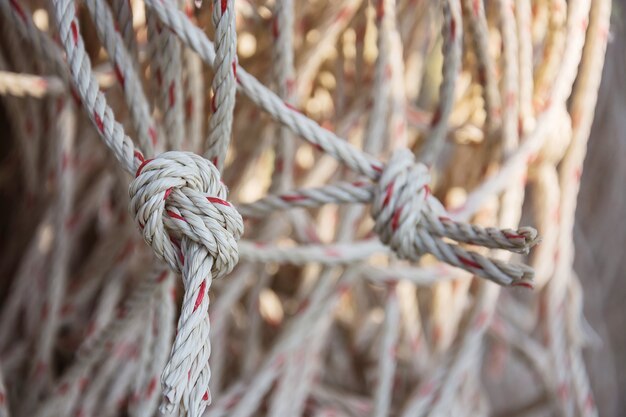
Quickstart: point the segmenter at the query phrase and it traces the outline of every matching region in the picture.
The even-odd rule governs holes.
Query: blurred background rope
[[[0,0],[3,38],[0,42],[0,122],[7,126],[0,174],[1,193],[11,196],[1,224],[10,240],[3,240],[0,346],[0,416],[21,415],[258,415],[519,415],[537,410],[552,415],[598,415],[581,350],[597,339],[582,315],[583,291],[573,268],[576,202],[609,34],[610,0],[440,1],[389,0],[328,2],[222,0],[195,6],[186,1],[54,1]],[[493,382],[512,372],[535,379],[525,390],[502,387],[513,400],[502,405]],[[131,173],[131,215],[157,256],[141,242],[129,214],[129,177]],[[157,257],[182,276],[182,282],[164,271]],[[532,292],[499,287],[481,277],[505,285],[534,288]]]

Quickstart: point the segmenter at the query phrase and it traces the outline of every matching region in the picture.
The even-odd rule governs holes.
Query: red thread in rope
[[[153,146],[156,146],[157,142],[157,132],[155,128],[154,127],[150,127],[148,130],[148,135],[150,136],[151,140]]]
[[[574,171],[574,178],[577,182],[581,182],[580,181],[582,175],[582,171],[580,167],[577,167]]]
[[[424,184],[425,195],[425,199],[427,199],[432,193],[432,191],[429,185],[427,183],[425,186]]]
[[[432,393],[434,389],[434,385],[431,380],[429,382],[423,385],[419,391],[418,394],[420,397],[424,397],[428,396]]]
[[[583,32],[587,30],[588,24],[588,20],[587,18],[583,18],[583,20],[581,22],[581,28]]]
[[[64,171],[68,168],[69,164],[69,157],[67,153],[65,152],[64,151],[62,155],[61,166],[61,170]]]
[[[304,196],[302,195],[283,195],[279,197],[281,198],[280,199],[286,202],[295,202],[304,200],[308,199]]]
[[[64,395],[68,392],[69,388],[69,384],[67,382],[62,384],[61,385],[58,390],[58,392],[60,395]]]
[[[296,314],[299,314],[303,312],[307,309],[310,304],[310,300],[308,298],[304,298],[301,303],[298,307],[296,311]]]
[[[481,265],[474,261],[470,259],[464,258],[466,257],[459,256],[458,258],[461,263],[467,266],[478,269],[482,269]]]
[[[341,296],[342,296],[348,293],[350,289],[349,285],[348,285],[344,283],[337,287],[337,293]]]
[[[403,207],[397,208],[394,212],[392,219],[392,224],[391,224],[393,232],[394,231],[396,231],[399,225],[399,221],[402,211]]]
[[[29,136],[29,139],[33,136],[34,132],[34,125],[32,120],[29,119],[25,121],[25,123],[24,127],[26,132]]]
[[[139,161],[144,162],[144,156],[137,150],[135,150],[134,153],[134,157],[139,160]]]
[[[174,81],[172,81],[169,86],[168,91],[169,106],[172,107],[175,105],[175,86]]]
[[[450,34],[451,40],[454,40],[456,37],[456,26],[457,24],[455,19],[453,18],[451,18],[450,23]]]
[[[293,78],[289,78],[285,81],[288,93],[291,97],[295,91],[296,83],[294,79]]]
[[[191,97],[188,97],[185,101],[185,113],[187,118],[190,118],[193,112],[193,101]]]
[[[78,224],[80,220],[80,215],[79,213],[75,213],[67,219],[65,223],[65,227],[68,231],[72,231]]]
[[[216,204],[218,204],[230,207],[231,205],[230,203],[226,201],[216,197],[207,196],[209,197],[206,197],[209,202]]]
[[[94,111],[94,120],[97,126],[98,130],[102,133],[104,133],[104,125],[102,120],[100,116]]]
[[[25,13],[21,7],[17,2],[16,0],[10,0],[10,3],[12,7],[20,17],[23,21],[25,23],[27,23],[27,18]]]
[[[279,28],[278,19],[276,18],[274,18],[272,22],[272,34],[275,39],[279,37],[280,31],[279,33]]]
[[[510,108],[511,107],[516,103],[516,96],[515,92],[509,91],[506,95],[506,106]]]
[[[232,63],[232,66],[233,74],[237,82],[239,82],[239,79],[237,73],[237,63],[235,59]]]
[[[159,283],[164,282],[168,275],[168,273],[167,271],[163,271],[157,278],[156,282]]]
[[[65,101],[63,97],[61,96],[57,97],[56,106],[55,112],[56,110],[57,115],[60,114],[63,109],[65,105]],[[46,83],[47,85],[47,82]]]
[[[35,375],[39,376],[45,373],[48,367],[48,366],[45,362],[41,361],[40,360],[37,364],[35,372]]]
[[[484,67],[480,67],[478,70],[478,79],[480,84],[484,86],[486,83],[487,76],[486,75],[486,70]]]
[[[376,12],[376,16],[378,20],[382,20],[383,16],[384,18],[385,11],[384,4],[384,0],[379,0],[377,3]]]
[[[305,234],[308,239],[313,243],[320,243],[321,241],[316,231],[315,227],[314,227],[310,225],[305,229]]]
[[[70,87],[70,93],[74,100],[77,106],[80,106],[81,104],[81,99],[78,93],[74,87]]]
[[[150,397],[154,391],[156,387],[157,381],[156,377],[152,377],[146,391],[146,398]]]
[[[195,312],[203,301],[205,295],[206,285],[206,280],[203,280],[203,281],[200,286],[198,295],[195,302],[193,311]]]
[[[35,83],[39,88],[44,89],[44,90],[48,88],[48,84],[49,85],[47,80],[43,78],[42,78],[35,80]]]
[[[288,108],[291,110],[300,114],[303,113],[300,110],[291,104],[287,102],[284,101],[283,104]]]
[[[438,124],[441,119],[441,109],[439,108],[437,108],[431,120],[430,125],[432,127]]]
[[[146,164],[152,161],[154,159],[145,159],[147,160],[143,160],[141,164],[139,166],[136,172],[135,177],[138,177],[141,173]]]
[[[598,30],[600,37],[605,41],[608,39],[609,35],[610,32],[608,27],[604,26],[603,26],[598,29]]]
[[[172,218],[183,221],[187,222],[186,221],[183,216],[180,215],[170,210],[166,210],[167,215]]]
[[[478,16],[480,8],[480,0],[473,0],[472,4],[473,14],[476,16]]]
[[[387,187],[385,197],[383,203],[383,207],[385,207],[388,205],[393,192],[394,184],[395,183],[390,183]]]
[[[275,161],[275,163],[274,168],[277,173],[282,173],[284,169],[284,161],[282,158],[278,157],[277,157]]]
[[[75,21],[72,21],[71,26],[72,37],[75,45],[78,43],[78,29],[77,25]]]
[[[113,69],[115,72],[115,77],[116,77],[118,82],[122,85],[122,88],[124,88],[125,82],[123,74],[122,76],[122,71],[120,71],[120,67],[116,64],[113,68]]]
[[[489,315],[488,314],[486,311],[481,311],[478,316],[476,320],[475,326],[476,328],[480,328],[484,326],[487,320]]]
[[[337,16],[336,21],[339,22],[344,21],[349,18],[351,13],[351,9],[349,7],[345,7],[341,9]]]

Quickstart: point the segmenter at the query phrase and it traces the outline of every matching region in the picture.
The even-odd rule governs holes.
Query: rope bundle
[[[447,0],[437,3],[392,0],[297,3],[289,0],[258,2],[219,0],[203,6],[171,1],[86,0],[82,19],[74,0],[53,0],[44,6],[20,0],[0,0],[5,37],[0,50],[0,92],[20,159],[13,169],[24,186],[13,226],[23,237],[2,266],[8,289],[0,317],[0,415],[154,415],[157,411],[166,415],[388,415],[486,415],[490,411],[481,379],[485,335],[527,359],[540,375],[545,407],[565,415],[596,415],[581,353],[580,292],[572,272],[573,252],[571,237],[578,184],[608,33],[609,1],[536,2],[494,2]],[[519,227],[527,175],[537,193],[532,195],[537,226],[545,241],[528,261],[541,273],[535,281],[533,267],[510,261],[510,252],[525,256],[540,239],[534,227]],[[500,288],[491,283],[540,289],[532,295],[546,303],[546,324],[533,306],[510,296],[498,302]],[[161,264],[182,277],[183,296],[176,295],[176,281]],[[22,221],[21,210],[35,208],[36,224]],[[152,251],[138,242],[127,209]],[[530,335],[543,326],[550,336],[544,344]],[[134,176],[129,187],[119,168]],[[25,54],[22,44],[31,46],[36,54]],[[545,14],[560,7],[568,13]],[[370,203],[370,217],[360,208]],[[263,109],[273,121],[258,116]]]

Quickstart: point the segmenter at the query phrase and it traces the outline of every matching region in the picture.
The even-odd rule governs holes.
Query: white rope
[[[274,2],[268,7],[243,0],[213,0],[210,8],[167,0],[86,0],[87,20],[73,0],[51,0],[52,23],[45,8],[26,0],[0,0],[4,36],[0,43],[0,93],[19,162],[0,165],[0,185],[17,198],[16,223],[9,226],[13,240],[0,269],[10,282],[0,317],[0,415],[153,415],[158,407],[166,415],[251,417],[267,407],[268,415],[486,415],[491,413],[482,383],[486,333],[529,362],[542,381],[542,391],[563,415],[598,415],[582,357],[581,291],[573,274],[573,236],[575,204],[608,35],[610,2],[585,0],[542,2],[495,2],[489,12],[482,1],[449,0],[415,7],[412,1]],[[529,260],[534,268],[510,261],[511,252],[525,256],[540,241],[536,229],[518,226],[525,198],[533,200],[532,216],[544,240]],[[531,304],[502,297],[498,285],[545,288]],[[128,209],[151,252],[138,243],[124,214]],[[94,139],[98,136],[132,180],[125,178]],[[176,279],[159,266],[162,262],[182,278],[184,294],[176,296]],[[82,122],[67,93],[71,93],[92,124]],[[204,62],[212,69],[211,95],[206,94]],[[203,26],[210,21],[215,33],[211,43]],[[535,192],[524,195],[526,173]],[[260,109],[280,124],[270,127]],[[532,339],[543,330],[549,336],[545,342]],[[545,304],[545,318],[534,311]],[[259,80],[275,84],[274,92]]]
[[[147,162],[138,169],[136,178],[130,185],[130,209],[146,240],[154,250],[158,258],[166,262],[172,270],[182,273],[185,292],[177,333],[169,360],[163,374],[166,401],[162,406],[162,411],[172,413],[178,405],[191,416],[200,416],[210,401],[208,386],[210,375],[208,364],[211,346],[207,343],[210,325],[208,315],[209,292],[213,277],[218,278],[230,272],[238,261],[238,251],[236,242],[243,232],[243,222],[238,212],[226,200],[226,188],[219,180],[219,174],[214,166],[205,159],[190,153],[166,152]]]
[[[216,34],[214,67],[215,73],[212,84],[213,95],[212,104],[213,114],[209,121],[206,156],[219,168],[223,167],[224,160],[229,142],[231,137],[236,88],[235,74],[237,70],[236,49],[237,40],[235,27],[234,0],[213,0],[213,8],[212,19]]]

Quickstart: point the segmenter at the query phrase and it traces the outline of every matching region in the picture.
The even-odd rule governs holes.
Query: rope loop
[[[418,260],[424,253],[416,252],[414,243],[417,238],[417,229],[422,219],[424,210],[427,210],[427,199],[429,192],[428,184],[431,180],[428,168],[423,163],[416,163],[413,154],[407,149],[397,149],[384,169],[375,189],[371,209],[372,216],[375,221],[374,229],[382,242],[387,245],[402,259]]]
[[[221,182],[219,171],[211,162],[193,153],[173,151],[163,153],[151,160],[147,160],[139,167],[136,176],[129,186],[130,202],[130,212],[139,226],[146,242],[152,247],[158,258],[164,261],[175,271],[180,273],[185,262],[180,247],[181,238],[187,238],[205,247],[214,260],[212,271],[214,277],[220,277],[229,273],[238,262],[238,247],[237,243],[243,232],[243,220],[238,211],[227,200],[227,187]]]

